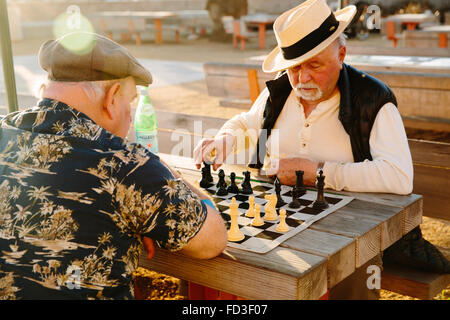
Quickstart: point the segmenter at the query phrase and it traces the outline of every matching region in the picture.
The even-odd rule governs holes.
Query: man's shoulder
[[[388,94],[393,94],[391,88],[385,83],[379,79],[350,65],[345,65],[349,80],[353,86],[359,87],[363,89],[367,89],[378,90],[384,91]],[[362,94],[369,92],[366,90],[358,92]]]
[[[341,87],[344,86],[350,93],[353,104],[356,104],[360,106],[367,106],[371,105],[377,109],[390,102],[397,106],[397,101],[394,93],[388,85],[375,77],[344,63],[345,74],[347,75],[348,83],[345,80],[341,82]]]

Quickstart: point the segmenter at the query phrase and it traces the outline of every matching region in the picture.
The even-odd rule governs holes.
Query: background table
[[[156,271],[249,299],[317,299],[360,267],[399,239],[405,234],[421,223],[422,213],[422,197],[414,194],[403,196],[382,194],[337,192],[355,197],[350,204],[322,219],[266,254],[258,254],[228,247],[220,256],[209,260],[200,260],[187,257],[179,253],[171,253],[157,247],[154,258],[148,261],[143,254],[140,259],[140,266]],[[181,172],[188,181],[194,182],[201,180],[201,174],[195,167],[193,159],[169,155],[160,154],[161,158],[173,167]],[[247,169],[252,172],[252,178],[262,179],[255,170],[240,166],[223,165],[226,175],[232,172],[239,173]]]
[[[243,17],[242,19],[248,24],[254,24],[258,25],[258,30],[259,48],[261,49],[265,49],[265,44],[266,32],[267,26],[272,26],[275,21],[277,17],[276,15],[258,14],[254,14],[252,15],[248,15]]]
[[[420,23],[431,22],[437,22],[437,20],[436,16],[427,14],[396,14],[398,15],[393,15],[388,17],[385,21],[393,21],[398,22],[402,25],[406,25],[407,26],[407,30],[415,30],[418,25],[422,24]]]
[[[152,19],[154,24],[155,30],[155,43],[160,45],[163,41],[162,34],[163,24],[163,20],[172,19],[180,19],[180,21],[191,19],[190,20],[209,18],[207,10],[182,10],[180,11],[104,11],[97,14],[94,16],[101,18],[127,18],[131,21],[138,19]]]

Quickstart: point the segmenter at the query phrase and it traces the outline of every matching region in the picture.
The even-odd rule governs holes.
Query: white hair
[[[345,33],[341,33],[337,39],[337,41],[339,45],[339,47],[341,47],[346,46],[346,42],[348,37],[347,36]]]
[[[80,86],[84,93],[85,93],[89,100],[95,103],[100,101],[104,99],[107,89],[113,84],[118,81],[124,80],[122,79],[107,80],[97,81],[86,81],[74,82],[56,81],[48,79],[42,83],[39,89],[38,97],[42,98],[46,88],[50,86],[54,86],[62,88],[69,86]]]

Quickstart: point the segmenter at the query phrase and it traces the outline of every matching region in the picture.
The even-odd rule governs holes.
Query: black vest
[[[340,91],[340,96],[339,119],[350,138],[353,156],[355,162],[361,162],[366,159],[371,160],[369,140],[372,127],[378,112],[386,103],[391,102],[395,105],[398,105],[394,94],[389,87],[379,80],[344,63],[337,84]],[[265,110],[263,116],[262,129],[268,130],[266,135],[263,130],[258,140],[257,150],[249,166],[255,168],[261,168],[266,152],[266,142],[283,108],[286,101],[292,90],[287,73],[283,72],[276,80],[267,81],[266,84],[269,91],[269,97],[266,103]]]

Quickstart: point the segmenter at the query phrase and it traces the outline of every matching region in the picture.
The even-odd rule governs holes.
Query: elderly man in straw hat
[[[136,85],[150,85],[153,76],[124,48],[105,37],[89,33],[73,33],[59,39],[45,42],[39,50],[39,64],[49,75],[37,107],[9,114],[1,121],[0,162],[0,282],[4,285],[0,291],[0,299],[124,299],[133,298],[132,272],[137,266],[141,244],[147,249],[149,259],[153,253],[153,239],[161,247],[197,258],[206,259],[218,255],[226,245],[226,231],[223,220],[203,193],[180,178],[156,156],[140,145],[129,143],[125,140],[131,121],[131,107],[137,98]]]
[[[343,32],[354,16],[356,8],[351,5],[333,13],[324,0],[308,0],[296,7],[281,14],[273,24],[278,45],[265,59],[262,67],[265,72],[278,72],[276,79],[269,82],[249,111],[236,116],[226,122],[214,139],[202,139],[193,152],[198,168],[204,159],[210,159],[211,152],[215,153],[213,168],[217,169],[233,151],[238,152],[252,145],[256,150],[249,165],[264,169],[268,175],[277,175],[283,184],[294,185],[296,179],[295,170],[303,170],[306,185],[314,185],[317,171],[324,170],[326,188],[362,192],[383,192],[399,194],[410,194],[413,187],[413,166],[407,139],[401,117],[396,107],[396,99],[389,87],[380,81],[344,63],[346,52],[345,39]],[[420,228],[416,228],[401,241],[409,250],[397,250],[393,248],[387,251],[387,256],[397,262],[421,267],[427,270],[449,272],[449,262],[430,244],[422,239]],[[351,290],[358,291],[354,281],[350,288],[344,285],[334,291],[348,292],[345,296],[337,293],[336,297],[362,297],[367,277],[362,267],[359,282],[361,289],[357,295],[351,295]],[[419,252],[415,257],[410,252]],[[368,261],[371,265],[377,261]],[[427,256],[434,257],[428,261]]]

